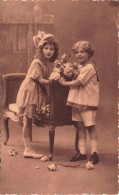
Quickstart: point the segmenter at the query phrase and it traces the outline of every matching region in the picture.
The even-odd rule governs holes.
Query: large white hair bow
[[[34,36],[33,37],[33,41],[36,48],[37,48],[45,43],[45,41],[49,38],[55,36],[51,34],[45,34],[45,32],[43,31],[38,31],[38,35]]]

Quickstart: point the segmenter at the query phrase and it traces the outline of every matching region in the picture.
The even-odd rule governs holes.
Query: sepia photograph
[[[49,194],[54,195],[65,194],[118,194],[118,65],[119,11],[118,13],[119,4],[118,0],[0,0],[0,59],[1,81],[0,99],[1,111],[1,156],[1,181],[0,194]]]

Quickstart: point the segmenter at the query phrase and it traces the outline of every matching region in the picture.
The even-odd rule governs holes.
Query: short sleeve
[[[87,65],[83,67],[80,69],[80,73],[77,78],[81,83],[83,86],[87,84],[88,82],[96,73],[94,66],[91,64],[87,64]]]
[[[31,66],[28,71],[28,77],[34,79],[38,79],[43,77],[43,69],[41,64],[37,62],[33,63],[32,62]]]

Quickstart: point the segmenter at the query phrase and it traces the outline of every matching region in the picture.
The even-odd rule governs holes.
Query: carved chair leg
[[[9,127],[8,123],[9,117],[4,117],[4,123],[6,136],[5,138],[4,145],[8,145],[7,144],[9,137]]]
[[[30,130],[30,141],[32,141],[32,127]]]
[[[78,155],[80,152],[78,147],[79,139],[79,131],[80,130],[76,129],[75,142],[75,149]]]
[[[55,126],[53,125],[51,125],[49,129],[49,152],[50,150],[49,160],[52,161],[53,155],[54,144],[55,130]]]

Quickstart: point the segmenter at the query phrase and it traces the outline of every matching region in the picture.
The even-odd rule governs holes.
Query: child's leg
[[[76,128],[75,143],[75,147],[77,154],[70,159],[70,161],[72,161],[85,160],[87,158],[86,153],[86,129],[83,122],[74,122],[75,130]],[[79,149],[78,147],[79,144]]]
[[[27,117],[26,115],[24,118],[23,134],[23,138],[25,149],[24,153],[24,157],[29,158],[27,157],[36,158],[40,158],[44,155],[38,154],[37,155],[34,151],[33,153],[30,142],[30,133],[32,129],[32,119]]]
[[[78,146],[79,142],[79,138],[81,140],[82,139],[86,139],[85,129],[83,121],[80,114],[80,109],[78,108],[72,107],[72,120],[74,121],[74,125],[76,130],[75,141],[75,147],[78,157],[80,152]]]
[[[83,122],[78,122],[79,132],[79,146],[80,154],[78,160],[83,160],[87,159],[86,150],[86,129]]]
[[[97,147],[98,137],[97,132],[95,127],[96,111],[90,110],[86,110],[88,111],[83,111],[81,114],[81,116],[83,120],[85,125],[88,130],[90,137],[91,141],[92,151],[91,159],[90,162],[91,160],[93,164],[96,164],[99,160],[99,158],[97,154]]]
[[[31,150],[30,137],[30,132],[32,128],[32,119],[27,117],[26,115],[24,118],[24,120],[23,133],[23,137],[25,149],[25,151],[27,151]]]
[[[86,154],[86,129],[83,122],[78,122],[79,128],[79,149],[81,154]]]
[[[32,118],[27,118],[29,117],[25,116],[24,119],[23,133],[23,137],[26,138],[30,137],[30,131],[32,128]]]
[[[75,149],[77,153],[77,157],[78,156],[80,152],[78,147],[79,139],[79,131],[78,122],[74,122],[75,130],[76,130],[75,139]]]
[[[95,152],[98,153],[97,149],[98,137],[98,136],[95,125],[87,127],[90,137],[91,142],[92,152],[91,151],[92,155],[94,151]]]
[[[92,150],[91,153],[92,154],[91,157],[90,161],[94,164],[98,163],[99,159],[98,154],[97,143],[98,145],[98,136],[95,125],[94,125],[87,127],[90,137]]]
[[[81,116],[80,109],[78,108],[72,107],[72,120],[75,121],[74,124],[76,130],[75,143],[75,147],[77,154],[70,159],[70,161],[72,161],[83,160],[87,158],[86,155],[86,148],[85,150],[86,144],[86,129],[84,125],[84,123]],[[79,144],[79,149],[78,146],[78,142]]]

